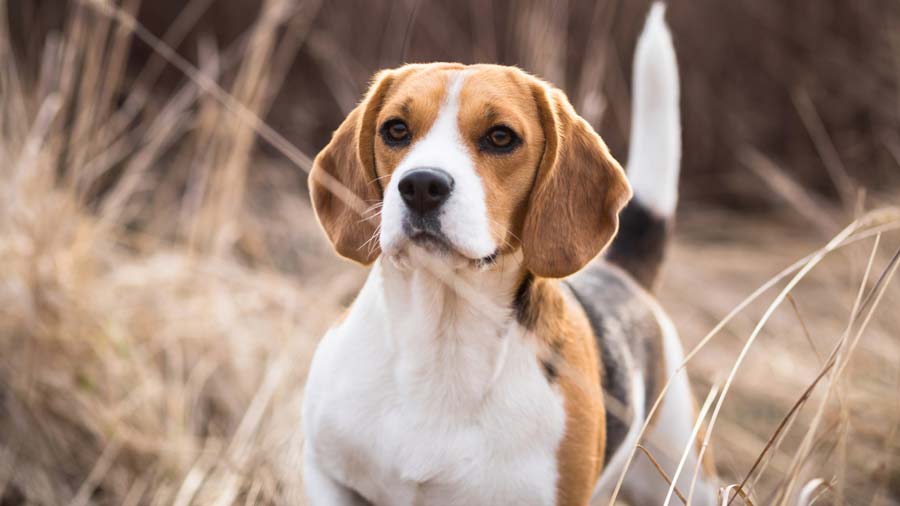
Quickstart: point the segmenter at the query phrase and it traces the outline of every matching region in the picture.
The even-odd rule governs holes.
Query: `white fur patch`
[[[556,503],[557,450],[566,425],[562,394],[545,379],[537,355],[537,341],[512,319],[509,309],[492,303],[509,298],[517,282],[511,262],[505,267],[500,258],[497,270],[463,272],[455,283],[466,286],[459,291],[430,274],[427,269],[398,270],[389,262],[378,261],[346,319],[325,335],[316,352],[308,379],[303,416],[306,443],[305,484],[312,505],[354,504],[351,489],[372,503],[397,506],[503,504],[552,506]],[[483,297],[471,300],[458,295],[468,289]]]
[[[662,217],[669,217],[674,214],[678,198],[678,185],[681,156],[681,135],[679,97],[679,77],[676,57],[670,33],[665,21],[665,4],[658,2],[653,5],[637,45],[634,62],[632,109],[632,123],[627,172],[636,199]]]
[[[446,99],[433,125],[423,138],[415,142],[407,155],[396,168],[384,193],[384,202],[381,220],[380,246],[387,257],[395,254],[408,243],[403,230],[403,222],[408,211],[398,191],[399,182],[408,171],[423,168],[436,168],[446,171],[454,180],[454,188],[449,198],[442,206],[440,217],[441,230],[460,253],[470,259],[479,259],[493,254],[497,248],[491,235],[484,188],[459,129],[459,97],[467,72],[461,71],[452,76]]]

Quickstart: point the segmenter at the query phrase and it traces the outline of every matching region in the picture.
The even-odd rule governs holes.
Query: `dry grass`
[[[254,140],[252,124],[240,120],[191,80],[166,102],[154,103],[155,96],[133,97],[134,110],[116,108],[109,81],[124,76],[119,53],[132,35],[94,10],[82,8],[59,40],[47,45],[38,82],[30,82],[9,57],[9,47],[2,47],[2,125],[0,203],[0,396],[0,495],[6,503],[68,504],[156,504],[288,502],[299,472],[275,474],[274,465],[290,445],[299,414],[295,401],[316,339],[356,287],[357,275],[346,275],[322,242],[301,187],[273,168],[249,172]],[[243,49],[229,94],[251,113],[262,114],[275,69],[266,67],[277,50],[270,26],[261,25]],[[292,276],[276,269],[276,258],[295,257]],[[222,59],[212,54],[206,73],[214,77]]]
[[[766,448],[763,464],[750,478],[755,504],[774,504],[774,493],[787,481],[821,477],[834,486],[826,504],[895,504],[900,496],[896,458],[900,450],[896,430],[900,415],[897,393],[900,382],[900,343],[896,337],[900,316],[894,309],[900,296],[896,282],[889,283],[896,267],[897,234],[873,235],[878,225],[860,240],[823,258],[796,287],[783,289],[782,303],[766,316],[786,282],[782,280],[741,311],[693,359],[688,367],[701,391],[726,377],[745,345],[749,351],[739,369],[715,427],[713,441],[720,471],[728,481],[741,482]],[[820,249],[826,241],[801,223],[779,224],[719,215],[688,218],[681,231],[690,240],[676,243],[661,298],[676,321],[688,349],[705,337],[711,328],[760,285],[770,273]],[[771,449],[766,447],[782,421],[799,402],[799,409]],[[888,215],[870,215],[871,219],[897,227],[897,211],[885,211]],[[815,445],[810,455],[802,445],[807,437]],[[873,305],[883,289],[880,307]],[[808,265],[806,261],[795,265],[795,269]],[[867,272],[869,258],[875,260]],[[806,466],[795,466],[795,458]]]
[[[284,65],[300,42],[294,34],[303,23],[292,2],[269,0],[253,29],[232,46],[218,49],[210,38],[201,44],[203,67],[194,68],[166,48],[175,42],[155,40],[131,22],[136,1],[114,9],[101,2],[79,3],[62,34],[47,41],[36,74],[21,67],[11,55],[6,19],[0,19],[0,387],[0,504],[298,504],[298,404],[308,361],[318,337],[351,298],[366,273],[334,259],[317,228],[300,182],[307,158],[257,118],[264,117],[284,77]],[[709,337],[688,365],[701,399],[716,388],[705,409],[713,418],[712,443],[725,486],[746,481],[746,495],[755,505],[780,504],[782,491],[799,489],[816,477],[824,480],[822,503],[896,505],[900,500],[900,339],[900,288],[894,278],[900,216],[890,209],[868,216],[843,233],[834,227],[853,217],[805,194],[802,186],[751,154],[746,158],[777,195],[807,195],[777,220],[694,208],[684,214],[660,296],[680,328],[688,349]],[[142,93],[159,65],[152,60],[135,83],[128,81],[126,54],[136,35],[191,77],[169,96]],[[708,331],[774,274],[793,263],[795,267],[712,335]],[[275,146],[292,164],[259,155],[258,137]],[[807,275],[788,290],[787,279],[809,266]],[[815,255],[830,240],[833,253]]]

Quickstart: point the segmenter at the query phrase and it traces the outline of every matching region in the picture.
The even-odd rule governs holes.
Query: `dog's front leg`
[[[308,446],[304,451],[303,481],[310,506],[371,506],[371,504],[361,497],[354,491],[338,483],[328,476],[319,468],[311,451]]]

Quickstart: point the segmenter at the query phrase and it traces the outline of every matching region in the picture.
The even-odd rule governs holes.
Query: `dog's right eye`
[[[411,135],[408,126],[401,120],[395,118],[384,123],[381,128],[380,131],[383,141],[388,145],[392,147],[399,147],[409,143]]]
[[[503,125],[498,125],[493,127],[481,138],[479,142],[481,150],[486,152],[502,154],[511,152],[521,144],[521,140],[512,129]]]

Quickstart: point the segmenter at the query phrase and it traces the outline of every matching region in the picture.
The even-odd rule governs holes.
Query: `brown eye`
[[[500,125],[490,129],[480,142],[482,150],[500,153],[505,153],[511,151],[517,147],[521,140],[510,128]]]
[[[405,139],[408,134],[407,126],[403,123],[396,123],[389,128],[389,133],[391,137],[395,140],[399,141]]]
[[[505,147],[509,145],[512,141],[512,137],[509,131],[502,129],[495,129],[489,134],[491,143],[497,147]]]
[[[410,133],[406,123],[398,119],[393,119],[384,123],[381,129],[381,135],[385,143],[391,146],[401,146],[407,144],[410,138]]]

